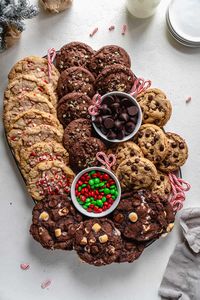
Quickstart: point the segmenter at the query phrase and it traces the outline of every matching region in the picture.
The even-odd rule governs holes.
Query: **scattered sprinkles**
[[[47,288],[51,285],[52,281],[49,279],[45,280],[43,283],[42,281],[41,288],[43,289]]]
[[[30,265],[26,263],[22,263],[21,265],[20,263],[20,267],[22,270],[26,270],[30,269]]]
[[[124,35],[126,34],[127,30],[127,25],[125,24],[123,24],[121,34]]]
[[[92,37],[97,33],[98,29],[98,27],[97,27],[88,35],[91,37]]]
[[[192,99],[190,95],[186,100],[185,102],[187,103],[191,102]]]

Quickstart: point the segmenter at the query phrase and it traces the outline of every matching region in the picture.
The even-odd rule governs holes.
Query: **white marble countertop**
[[[54,47],[58,49],[65,43],[76,40],[86,42],[96,49],[106,44],[118,44],[125,48],[130,53],[132,60],[132,69],[137,75],[152,80],[153,86],[163,89],[167,94],[173,105],[173,115],[167,126],[167,130],[179,133],[187,140],[189,147],[189,158],[183,169],[183,177],[193,185],[187,196],[185,207],[200,205],[200,187],[199,183],[200,173],[200,137],[199,130],[200,120],[199,116],[200,110],[199,87],[200,73],[200,50],[187,48],[178,44],[170,38],[167,32],[165,20],[165,13],[169,0],[162,1],[154,17],[146,20],[135,19],[126,12],[124,0],[74,0],[74,4],[70,10],[58,15],[40,14],[34,19],[26,22],[26,29],[19,43],[11,49],[0,55],[0,85],[1,99],[3,99],[3,91],[7,83],[7,74],[12,65],[21,58],[32,54],[37,55],[44,55],[49,47]],[[0,157],[0,197],[1,201],[0,222],[0,300],[33,300],[37,299],[60,300],[68,299],[79,300],[87,300],[91,299],[100,300],[152,300],[159,299],[157,293],[168,259],[179,239],[179,227],[178,216],[174,231],[166,238],[156,242],[146,250],[139,260],[131,264],[113,264],[99,269],[80,262],[74,252],[69,253],[59,251],[51,252],[44,249],[29,236],[29,227],[31,220],[31,211],[33,204],[26,191],[19,173],[10,155],[4,139],[3,128],[1,122]],[[41,282],[48,278],[52,279],[52,284],[48,290],[42,290],[40,286]],[[20,270],[19,266],[21,262],[29,262],[32,268],[27,271]],[[120,35],[121,27],[124,23],[128,24],[128,31],[126,36]],[[99,32],[92,38],[88,37],[90,32],[95,26],[99,26]],[[109,25],[116,25],[114,33],[108,31]],[[186,105],[185,101],[189,95],[193,100]]]

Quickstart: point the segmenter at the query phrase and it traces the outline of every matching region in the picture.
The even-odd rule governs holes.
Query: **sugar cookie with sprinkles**
[[[45,161],[38,164],[31,170],[26,179],[27,181],[27,188],[29,192],[33,199],[39,201],[43,199],[50,194],[55,195],[65,194],[69,196],[71,184],[74,178],[74,174],[72,170],[59,160],[54,160],[52,161]]]

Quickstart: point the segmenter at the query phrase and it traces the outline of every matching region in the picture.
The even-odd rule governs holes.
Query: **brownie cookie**
[[[81,214],[76,211],[72,204],[71,199],[64,195],[52,195],[47,197],[44,201],[37,203],[34,207],[32,213],[32,224],[30,228],[30,232],[34,239],[40,243],[44,248],[49,249],[73,250],[74,236],[75,232],[78,225],[82,220]]]
[[[24,96],[26,96],[27,92],[34,92],[35,94],[39,94],[46,98],[48,101],[52,103],[52,105],[56,106],[57,101],[57,97],[53,89],[50,85],[46,83],[46,81],[37,78],[33,75],[21,75],[16,78],[16,80],[12,80],[9,84],[4,94],[4,106],[7,106],[7,102],[13,101],[13,98],[17,97],[23,99]]]
[[[122,240],[122,248],[119,256],[115,262],[120,263],[126,262],[130,263],[134,261],[139,258],[145,248],[145,243],[135,241],[127,239],[123,237]]]
[[[8,76],[9,80],[15,80],[17,76],[22,75],[28,75],[30,74],[35,76],[36,78],[44,80],[47,83],[52,84],[53,88],[56,89],[59,76],[59,72],[54,65],[52,65],[51,74],[51,79],[49,82],[48,69],[48,62],[46,58],[44,58],[36,56],[29,56],[17,62],[12,68]]]
[[[127,141],[127,142],[120,143],[117,147],[109,149],[107,154],[111,153],[115,154],[116,159],[116,163],[115,164],[112,168],[114,169],[112,170],[116,170],[119,165],[126,159],[133,157],[143,157],[143,154],[141,150],[138,146],[138,145],[131,141]]]
[[[137,101],[138,101],[143,112],[143,123],[152,123],[158,126],[163,127],[167,122],[170,119],[172,111],[172,107],[170,102],[164,92],[158,89],[154,88],[150,88],[145,91],[137,96]]]
[[[82,222],[79,226],[76,232],[75,237],[75,249],[80,258],[84,261],[92,265],[99,266],[106,265],[116,261],[120,253],[121,245],[122,241],[121,240],[120,232],[116,229],[112,221],[105,218],[97,219],[95,218]]]
[[[158,163],[162,161],[166,157],[168,150],[168,144],[167,139],[163,130],[159,127],[155,125],[151,124],[145,124],[140,127],[136,138],[138,144],[142,151],[145,157],[150,160],[154,163]]]
[[[72,170],[63,163],[58,160],[51,161],[45,161],[41,162],[34,167],[30,172],[26,178],[27,184],[27,188],[29,192],[33,199],[38,201],[43,200],[46,196],[54,194],[59,195],[65,194],[69,195],[70,191],[71,184],[74,178],[74,174]]]
[[[164,229],[166,229],[168,224],[166,219],[166,215],[163,204],[161,202],[159,197],[146,190],[140,190],[127,199],[122,199],[113,214],[112,218],[115,225],[121,232],[125,237],[139,241],[146,241],[160,236]]]
[[[126,92],[130,92],[131,89],[134,83],[135,77],[135,76],[131,70],[125,66],[121,65],[115,65],[107,67],[98,75],[98,76],[95,82],[95,87],[99,94],[103,95],[109,92],[115,91]]]
[[[71,167],[75,170],[81,170],[90,167],[97,166],[99,163],[96,157],[97,152],[103,151],[107,150],[104,144],[101,140],[98,139],[93,137],[89,137],[81,140],[75,143],[69,150],[69,159]]]
[[[46,113],[38,110],[32,109],[27,111],[26,111],[18,115],[14,118],[12,118],[12,113],[8,112],[4,114],[4,125],[7,131],[8,131],[14,128],[20,130],[24,130],[28,127],[33,127],[38,126],[43,124],[48,125],[54,126],[60,130],[62,130],[62,127],[57,118],[51,114]]]
[[[58,69],[62,72],[68,68],[73,67],[82,67],[87,68],[90,61],[92,57],[95,52],[91,47],[83,43],[79,42],[72,42],[63,46],[59,51],[56,56],[56,65]]]
[[[157,171],[153,163],[147,159],[146,159],[142,157],[132,157],[122,161],[122,162],[118,167],[116,171],[116,175],[118,178],[120,182],[122,189],[126,190],[135,189],[139,189],[149,187],[154,182],[157,175]]]
[[[69,124],[67,126],[65,129],[63,137],[63,143],[64,147],[68,150],[77,142],[86,138],[91,137],[92,132],[92,128],[91,121],[87,119],[84,119],[80,118],[82,119],[77,119],[73,121]]]
[[[61,98],[67,94],[69,93],[76,92],[82,93],[87,95],[91,98],[95,93],[94,87],[93,87],[95,79],[93,75],[86,69],[82,67],[72,67],[68,69],[67,69],[61,73],[61,75],[59,79],[58,84],[57,90],[59,98]]]
[[[124,49],[118,46],[114,45],[108,45],[103,47],[94,54],[91,59],[89,65],[90,70],[97,75],[102,72],[105,67],[117,64],[123,65],[129,68],[130,68],[131,64],[130,56],[128,54]]]
[[[166,135],[168,142],[168,151],[167,155],[163,161],[159,163],[157,167],[162,171],[165,172],[171,172],[175,171],[184,164],[187,159],[188,155],[188,148],[186,143],[184,139],[177,134],[168,132],[167,131]]]
[[[152,187],[150,187],[150,190],[154,193],[164,198],[168,199],[170,195],[171,191],[171,184],[168,175],[165,174],[159,171],[157,171],[157,175],[154,182],[153,183]]]
[[[39,94],[36,94],[32,92],[28,93],[28,92],[24,94],[22,98],[20,94],[16,97],[15,97],[10,101],[6,103],[6,106],[4,106],[4,114],[9,113],[12,119],[16,117],[20,114],[29,110],[34,109],[51,114],[55,116],[56,116],[56,110],[52,104],[52,103],[47,100],[46,98]]]
[[[167,228],[164,229],[162,233],[162,236],[164,236],[170,232],[171,232],[174,227],[175,218],[175,214],[173,210],[173,208],[170,203],[169,201],[170,200],[165,197],[166,198],[160,198],[162,204],[164,208],[164,212],[166,220],[168,225],[167,224]]]
[[[90,114],[89,116],[88,109],[89,107],[92,103],[91,99],[86,95],[82,93],[70,93],[61,98],[58,104],[57,111],[57,115],[59,120],[61,124],[65,127],[72,121],[76,119],[82,118],[86,118],[90,119]]]
[[[45,125],[42,125],[31,128],[27,128],[26,130],[12,129],[7,133],[7,138],[10,145],[13,148],[16,159],[20,162],[20,156],[21,150],[25,148],[25,149],[33,145],[42,141],[45,142],[50,142],[54,141],[60,143],[62,142],[63,135],[63,131],[59,130],[53,126]]]
[[[21,170],[26,174],[30,172],[32,168],[33,168],[39,163],[43,161],[49,161],[58,160],[62,162],[66,165],[70,164],[69,163],[69,155],[68,153],[62,145],[54,141],[52,141],[48,143],[44,142],[39,142],[28,148],[22,148],[20,152],[20,162]]]

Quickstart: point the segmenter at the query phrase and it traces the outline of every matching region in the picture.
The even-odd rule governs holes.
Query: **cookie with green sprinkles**
[[[100,266],[110,264],[115,261],[119,257],[122,244],[121,235],[114,225],[112,221],[105,218],[99,219],[92,219],[85,221],[81,223],[76,231],[75,238],[75,249],[80,258],[85,262],[96,266]]]

